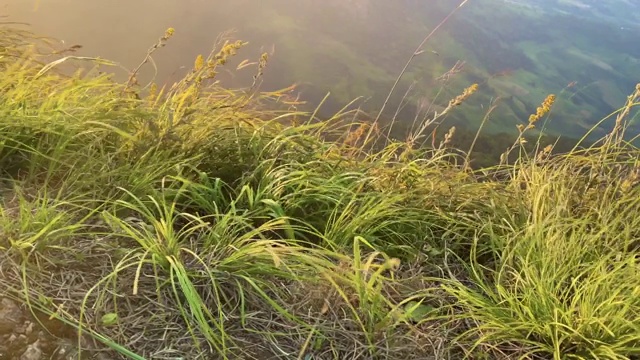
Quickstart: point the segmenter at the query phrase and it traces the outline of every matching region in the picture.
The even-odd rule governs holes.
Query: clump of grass
[[[589,199],[587,187],[580,177],[566,175],[579,173],[580,166],[565,165],[557,169],[547,168],[522,171],[529,176],[524,192],[529,206],[529,219],[524,227],[520,227],[507,236],[490,235],[487,239],[476,238],[468,267],[469,279],[446,284],[446,289],[455,297],[460,308],[460,317],[476,323],[464,335],[472,340],[470,352],[479,347],[485,351],[495,346],[517,348],[520,356],[529,357],[622,359],[637,356],[640,342],[637,294],[640,288],[636,275],[640,265],[637,256],[638,246],[635,233],[638,219],[634,214],[638,211],[637,189],[620,194],[620,185],[609,184]],[[494,259],[490,265],[481,261],[484,252]],[[588,201],[588,207],[580,206]]]
[[[31,194],[17,186],[5,194],[4,202],[0,208],[0,249],[9,252],[15,252],[24,255],[31,252],[42,253],[56,249],[61,250],[66,248],[72,240],[82,229],[82,218],[88,213],[72,202],[64,201],[44,191],[39,193]]]

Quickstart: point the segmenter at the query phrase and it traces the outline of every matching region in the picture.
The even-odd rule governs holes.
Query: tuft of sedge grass
[[[72,239],[82,233],[85,226],[83,222],[92,213],[87,211],[74,202],[61,199],[58,194],[51,194],[45,189],[33,194],[15,185],[11,192],[7,193],[0,208],[0,249],[21,254],[24,258],[29,252],[44,253],[56,250],[66,250],[71,244]]]
[[[400,267],[400,259],[392,258],[381,252],[375,251],[373,246],[362,237],[356,236],[353,240],[353,255],[345,259],[332,271],[320,274],[328,281],[349,309],[356,322],[361,328],[368,346],[368,351],[371,356],[376,356],[379,338],[384,338],[384,334],[392,331],[397,322],[394,318],[395,313],[391,311],[395,305],[388,295],[384,293],[385,289],[394,279],[393,273]],[[369,251],[365,252],[360,246],[365,246]],[[327,304],[328,308],[332,308],[332,304]]]
[[[310,278],[325,261],[312,255],[311,250],[297,244],[294,239],[275,239],[272,235],[281,231],[288,232],[290,228],[283,218],[273,211],[273,203],[267,201],[255,202],[248,187],[244,187],[235,199],[224,209],[219,208],[217,213],[199,216],[177,211],[179,204],[191,203],[181,201],[180,197],[189,197],[189,189],[198,189],[188,184],[170,196],[171,202],[167,203],[161,196],[144,201],[129,194],[133,201],[116,200],[114,210],[103,213],[114,233],[134,241],[136,245],[131,255],[115,266],[118,270],[104,278],[116,278],[118,272],[133,267],[137,268],[132,290],[133,294],[137,294],[140,275],[144,276],[145,268],[153,269],[154,276],[159,278],[157,291],[163,292],[164,286],[168,286],[197,347],[206,346],[198,341],[202,334],[215,352],[225,358],[233,357],[233,339],[226,333],[227,313],[234,310],[245,314],[250,302],[260,302],[289,319],[299,323],[295,316],[287,311],[277,296],[269,295],[281,292],[274,283],[277,279],[300,281],[306,277]],[[254,228],[251,214],[262,212],[261,205],[276,217]],[[129,210],[130,216],[124,220],[117,216],[118,208]],[[239,205],[246,195],[249,199],[245,210]],[[202,201],[202,193],[196,193],[194,201]],[[203,281],[207,286],[208,290],[202,290]]]
[[[561,165],[525,166],[518,171],[519,177],[514,181],[522,191],[522,198],[528,208],[529,217],[525,224],[513,224],[511,233],[494,234],[490,232],[474,239],[467,268],[469,278],[462,281],[454,280],[445,282],[444,289],[455,298],[459,313],[455,318],[474,324],[457,340],[471,344],[467,349],[469,357],[477,350],[517,348],[521,358],[541,357],[585,359],[628,359],[640,354],[640,304],[637,300],[640,291],[637,232],[640,220],[637,215],[639,209],[638,188],[623,187],[625,178],[612,172],[607,175],[608,182],[600,184],[595,192],[590,191],[589,169],[600,161],[594,157],[588,162],[572,159],[576,154],[563,159]],[[490,265],[484,260],[488,255],[492,260]],[[616,160],[607,160],[612,166]]]

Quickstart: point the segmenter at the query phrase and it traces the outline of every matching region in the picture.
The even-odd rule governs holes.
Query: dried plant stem
[[[389,101],[400,81],[408,69],[412,62],[414,58],[421,54],[421,51],[424,46],[435,34],[457,11],[468,2],[468,0],[464,0],[455,8],[432,30],[422,41],[417,47],[404,66],[402,70],[396,79],[374,121],[374,124],[377,124]],[[373,127],[372,127],[367,135],[365,142],[366,143],[371,135]]]
[[[466,155],[464,168],[469,170],[471,159],[471,154],[474,148],[478,138],[484,126],[488,120],[492,112],[497,108],[500,98],[495,100],[486,113],[478,129]]]
[[[144,58],[133,71],[130,72],[126,85],[123,91],[127,91],[129,88],[137,83],[136,76],[140,70],[147,62],[151,62],[157,74],[157,68],[153,59],[152,54],[158,49],[165,46],[167,40],[173,36],[175,30],[172,28],[168,28],[163,36],[152,46],[148,49],[147,53]]]

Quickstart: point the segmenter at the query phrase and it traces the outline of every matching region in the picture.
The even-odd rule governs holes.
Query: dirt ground
[[[0,360],[67,360],[78,359],[77,344],[77,339],[72,336],[73,330],[51,321],[37,318],[25,307],[8,298],[0,298]],[[83,359],[107,360],[111,358],[101,353],[91,353],[83,350]]]

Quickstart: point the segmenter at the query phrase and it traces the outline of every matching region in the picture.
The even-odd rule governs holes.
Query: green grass
[[[517,145],[504,165],[473,170],[465,164],[466,155],[439,136],[434,147],[415,148],[411,141],[363,143],[368,127],[352,122],[354,114],[345,111],[321,123],[312,115],[278,110],[289,96],[285,91],[268,93],[221,88],[214,80],[227,58],[242,50],[241,44],[226,44],[194,64],[194,70],[170,89],[116,83],[92,68],[67,74],[40,51],[29,50],[27,44],[40,41],[4,27],[0,39],[0,155],[2,182],[0,213],[0,295],[12,297],[74,331],[79,345],[89,336],[116,358],[148,359],[166,356],[194,359],[396,359],[636,359],[640,354],[640,265],[638,258],[640,218],[638,149],[620,140],[626,119],[620,114],[620,127],[598,146],[548,156]],[[91,65],[93,60],[66,58],[60,66]],[[621,110],[634,107],[640,97],[639,89]]]

